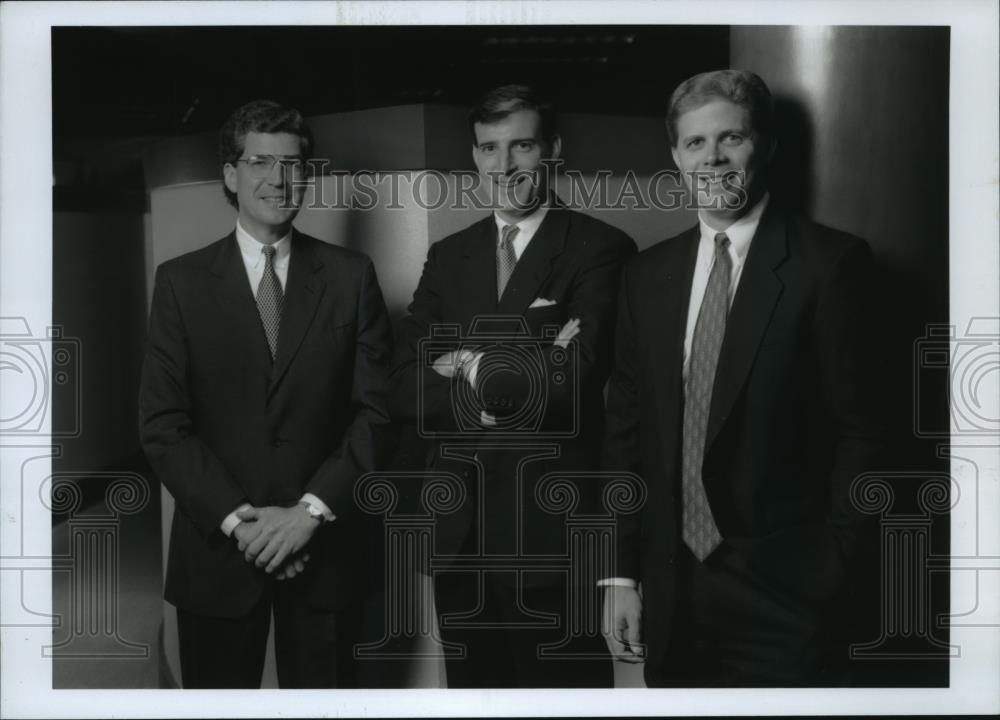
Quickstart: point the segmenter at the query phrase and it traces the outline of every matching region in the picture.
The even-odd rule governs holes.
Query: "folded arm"
[[[494,399],[509,413],[517,412],[527,403],[537,402],[538,389],[532,376],[545,379],[546,409],[549,414],[557,416],[576,410],[577,393],[586,393],[590,389],[603,387],[611,366],[613,330],[615,321],[615,305],[622,265],[635,251],[635,244],[625,236],[609,234],[596,238],[581,248],[580,268],[567,296],[566,317],[578,321],[572,349],[576,362],[566,362],[566,351],[562,343],[552,342],[539,347],[539,356],[542,366],[533,373],[511,371],[508,349],[497,347],[487,348],[478,360],[476,369],[478,395]],[[561,374],[565,380],[558,383],[548,381]]]

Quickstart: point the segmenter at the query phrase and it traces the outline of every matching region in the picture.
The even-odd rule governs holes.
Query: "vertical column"
[[[924,478],[917,492],[918,513],[892,512],[896,499],[891,480],[902,484],[916,477],[904,474],[859,476],[852,488],[852,499],[859,510],[880,517],[880,580],[881,596],[879,637],[867,643],[853,645],[850,650],[851,658],[909,660],[956,657],[959,649],[935,637],[934,610],[931,599],[934,558],[931,545],[932,515],[950,511],[951,479],[947,475]]]
[[[567,586],[564,636],[556,643],[540,645],[539,654],[543,657],[582,658],[606,655],[604,650],[586,653],[570,649],[575,639],[600,635],[601,617],[600,595],[595,588],[600,579],[613,575],[617,546],[616,514],[636,512],[644,503],[646,495],[644,483],[637,475],[610,476],[599,472],[579,472],[569,474],[551,473],[541,479],[536,494],[539,505],[552,514],[566,514],[567,554],[564,563],[567,573]],[[578,513],[579,490],[577,483],[599,483],[603,484],[602,511],[594,514]]]
[[[388,472],[368,474],[359,479],[355,487],[355,501],[364,512],[383,516],[386,545],[384,562],[385,590],[385,622],[383,638],[373,643],[358,644],[355,648],[355,657],[366,659],[382,657],[390,659],[435,658],[462,652],[460,648],[444,643],[437,634],[432,615],[433,605],[433,583],[422,582],[417,573],[430,573],[434,543],[434,512],[448,512],[458,507],[464,496],[457,481],[447,477],[438,477],[426,482],[421,475]],[[410,514],[397,511],[400,494],[397,483],[419,484],[423,482],[422,502],[432,512],[425,514]],[[417,643],[420,638],[429,639],[433,644]]]
[[[108,513],[77,514],[75,504],[68,519],[70,548],[69,556],[53,557],[53,568],[69,572],[69,607],[66,639],[43,649],[43,656],[104,659],[113,658],[144,658],[149,656],[149,646],[122,638],[119,631],[119,536],[120,515],[137,513],[148,503],[149,489],[145,479],[138,475],[130,474],[117,477],[107,488],[105,498]],[[52,477],[52,512],[59,514],[64,498],[76,496],[75,477],[61,475]]]

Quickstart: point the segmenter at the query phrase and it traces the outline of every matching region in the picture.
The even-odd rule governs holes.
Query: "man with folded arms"
[[[526,86],[497,87],[482,98],[470,115],[473,159],[496,207],[488,217],[432,245],[400,335],[392,379],[391,407],[395,418],[421,424],[433,441],[428,461],[428,481],[451,477],[462,482],[460,507],[438,516],[435,531],[435,599],[446,649],[462,648],[464,655],[446,655],[447,683],[450,688],[610,687],[613,669],[598,631],[586,638],[567,626],[569,602],[588,609],[597,606],[593,579],[584,587],[570,585],[563,570],[542,560],[567,556],[565,516],[542,508],[537,493],[546,473],[597,470],[603,421],[603,390],[610,367],[615,302],[621,265],[636,249],[625,233],[581,213],[566,209],[548,186],[545,162],[558,158],[562,145],[552,108]],[[431,357],[421,357],[420,344],[446,323],[457,326],[464,341]],[[581,484],[572,493],[581,514],[596,507],[594,489]],[[536,440],[516,420],[531,415],[537,402],[542,411]],[[561,331],[545,340],[529,341],[518,333],[521,326],[537,339],[546,327]],[[484,348],[469,336],[487,329],[494,338]],[[572,636],[570,645],[552,655],[543,652]],[[457,441],[433,440],[436,434],[462,437]],[[541,439],[577,427],[559,440]],[[535,341],[537,352],[515,353]],[[566,363],[573,352],[579,363]]]

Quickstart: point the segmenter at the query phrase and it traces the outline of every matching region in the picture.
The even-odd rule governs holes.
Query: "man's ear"
[[[561,152],[561,136],[557,134],[551,138],[550,145],[550,151],[548,159],[553,160],[559,159]]]
[[[772,137],[769,142],[769,146],[767,152],[767,163],[770,164],[773,159],[777,149],[778,144],[777,139]]]
[[[231,192],[235,194],[237,193],[237,178],[236,176],[237,172],[235,167],[231,163],[227,163],[223,166],[224,182],[227,189]]]
[[[477,144],[473,143],[471,147],[471,154],[474,165],[477,169],[477,171],[481,172],[480,167],[480,155],[479,148]]]

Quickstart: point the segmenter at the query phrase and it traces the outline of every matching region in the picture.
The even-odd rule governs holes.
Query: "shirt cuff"
[[[639,586],[634,579],[617,577],[609,577],[597,581],[597,587],[625,587],[635,589]]]
[[[253,506],[249,503],[244,503],[235,510],[225,517],[220,526],[221,530],[227,537],[231,536],[234,530],[242,521],[237,515],[237,513],[251,508]]]
[[[311,505],[318,509],[323,516],[326,522],[330,522],[335,521],[336,517],[328,506],[319,498],[313,494],[308,492],[303,494],[300,501]]]
[[[472,389],[476,389],[476,380],[478,373],[479,362],[484,352],[475,352],[472,357],[463,368],[463,374],[468,381]]]

